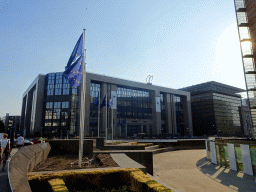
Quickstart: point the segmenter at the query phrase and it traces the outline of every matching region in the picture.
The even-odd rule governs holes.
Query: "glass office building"
[[[207,135],[230,136],[243,136],[244,130],[241,124],[242,119],[240,109],[241,111],[241,96],[236,93],[245,91],[244,90],[216,82],[212,81],[180,89],[191,93],[192,123],[193,121],[194,135],[199,136]]]
[[[111,138],[112,136],[116,138],[128,138],[140,133],[157,136],[165,134],[170,135],[176,134],[193,136],[192,127],[190,101],[190,95],[188,92],[141,83],[99,75],[87,72],[86,77],[85,121],[85,136],[98,136]],[[55,136],[63,138],[67,136],[74,137],[79,135],[80,103],[80,87],[72,88],[67,81],[62,75],[62,73],[50,73],[46,75],[39,75],[24,94],[23,98],[21,123],[22,133],[26,136],[31,136],[35,133],[42,132],[44,136],[51,137]],[[109,100],[112,100],[113,106],[109,108]],[[108,104],[104,105],[105,97]]]

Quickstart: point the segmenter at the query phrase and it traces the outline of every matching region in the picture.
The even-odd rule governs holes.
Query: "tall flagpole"
[[[106,95],[106,129],[105,133],[106,139],[107,141],[107,127],[108,125],[107,118],[108,112],[107,114],[108,109],[107,111],[108,108],[107,103],[108,102],[107,97],[107,92]]]
[[[111,118],[112,132],[112,142],[113,144],[113,104],[112,102],[111,111],[111,116],[112,118]],[[111,99],[113,103],[113,96]]]
[[[100,118],[100,87],[99,90],[98,95],[99,93],[98,97],[99,95],[98,102],[98,138],[99,136],[99,128],[100,124],[99,126]]]
[[[79,147],[79,167],[81,167],[83,154],[83,149],[84,131],[84,125],[85,107],[85,102],[86,82],[86,74],[85,57],[85,30],[87,29],[82,29],[84,30],[83,34],[84,38],[83,47],[83,62],[82,79],[81,95],[80,110],[80,130]]]

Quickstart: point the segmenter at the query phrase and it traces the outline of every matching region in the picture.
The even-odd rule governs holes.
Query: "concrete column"
[[[150,125],[146,125],[146,132],[149,136],[150,134]]]
[[[35,118],[34,131],[37,132],[41,133],[42,130],[41,130],[44,125],[42,124],[44,115],[43,112],[45,111],[41,109],[45,108],[44,107],[44,94],[45,80],[45,76],[43,75],[39,75],[39,79],[37,84],[36,97],[36,101]]]
[[[89,135],[90,118],[90,109],[91,93],[90,95],[91,91],[90,90],[91,86],[91,82],[88,76],[86,76],[86,86],[85,84],[86,88],[85,101],[85,109],[84,126],[84,136],[88,137]]]
[[[181,100],[183,108],[184,130],[184,134],[189,136],[193,136],[192,118],[191,111],[191,105],[190,94],[186,96],[183,96],[182,98],[182,102]]]
[[[152,131],[153,133],[151,134],[155,134],[159,135],[161,132],[161,112],[156,112],[156,97],[160,97],[160,91],[156,90],[155,89],[155,93],[154,91],[152,95],[151,93],[152,103],[152,113],[153,123],[152,128],[153,126]]]
[[[237,171],[236,160],[234,146],[234,144],[227,143],[228,149],[229,158],[230,168],[232,170]]]
[[[30,134],[30,125],[31,117],[31,113],[33,98],[33,93],[34,89],[32,88],[28,93],[27,105],[26,110],[25,126],[25,133],[24,137],[25,137]]]
[[[121,126],[117,127],[119,119],[118,121],[117,116],[117,107],[115,110],[115,106],[112,107],[114,107],[113,110],[113,121],[114,119],[113,132],[114,138],[116,137],[120,137],[121,133],[121,131],[120,127]],[[112,92],[115,92],[116,94],[117,90],[117,85],[113,84],[111,84],[110,90],[111,88],[110,96],[113,97]],[[111,125],[112,115],[111,109],[112,110],[111,108],[110,110],[111,116],[110,114],[111,120],[109,121],[110,123],[110,127]],[[112,127],[111,126],[111,131],[112,131]],[[108,101],[110,98],[109,96],[109,98]],[[116,100],[117,102],[117,97]],[[117,106],[117,104],[115,105]]]
[[[172,134],[173,133],[172,128],[172,119],[171,106],[170,95],[168,92],[166,95],[166,129],[169,134]]]
[[[217,165],[217,158],[216,154],[215,143],[214,142],[210,142],[211,157],[211,162]]]
[[[253,176],[253,172],[251,158],[249,145],[240,144],[242,156],[243,167],[244,169],[244,173],[249,175]]]
[[[177,132],[177,128],[176,113],[175,98],[173,94],[171,94],[171,107],[172,121],[172,130],[175,135]]]
[[[209,140],[205,140],[206,151],[207,159],[209,159],[208,149],[209,147],[207,141]]]
[[[104,107],[100,109],[102,110],[100,110],[102,115],[101,114],[100,125],[100,132],[104,132],[103,138],[104,136],[105,138],[106,133],[105,132],[107,123],[106,118],[106,108],[107,106]],[[101,86],[101,91],[100,96],[101,94],[100,104],[102,103],[104,99],[106,94],[107,94],[107,83],[102,83]]]

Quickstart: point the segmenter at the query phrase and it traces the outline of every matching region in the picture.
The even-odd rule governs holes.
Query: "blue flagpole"
[[[83,149],[84,131],[84,125],[85,107],[85,97],[86,85],[85,87],[86,81],[86,74],[85,57],[85,30],[87,29],[83,29],[84,32],[83,33],[84,38],[83,47],[83,64],[82,69],[83,67],[82,74],[82,81],[81,94],[80,111],[80,130],[79,147],[79,167],[81,168],[83,153]]]

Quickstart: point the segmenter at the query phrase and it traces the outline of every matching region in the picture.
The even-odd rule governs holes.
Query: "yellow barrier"
[[[172,190],[167,188],[160,184],[155,181],[151,178],[145,174],[139,169],[135,168],[129,168],[127,169],[114,169],[106,170],[84,171],[64,171],[59,173],[55,173],[40,175],[28,175],[28,181],[35,180],[48,180],[49,183],[52,182],[56,188],[62,188],[59,186],[68,185],[75,185],[78,180],[84,180],[84,181],[100,187],[104,179],[110,178],[109,174],[112,174],[111,179],[112,180],[113,174],[116,174],[116,177],[121,178],[123,184],[124,182],[131,190],[136,191],[144,191],[159,192],[161,191],[172,192]]]
[[[50,184],[50,185],[53,191],[54,192],[69,192],[69,191],[66,186],[63,180],[64,179],[60,179],[58,178],[56,179],[52,179],[47,182]]]

